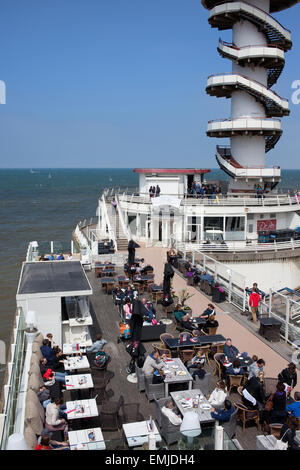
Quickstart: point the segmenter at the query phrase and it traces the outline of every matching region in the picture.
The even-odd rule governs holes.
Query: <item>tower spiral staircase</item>
[[[266,167],[265,162],[266,153],[276,145],[282,134],[280,117],[289,116],[289,103],[270,88],[278,81],[285,63],[285,53],[292,48],[291,33],[269,14],[291,7],[300,0],[256,0],[238,1],[202,0],[203,6],[210,11],[209,22],[211,26],[220,30],[232,30],[232,43],[219,40],[218,51],[221,56],[232,61],[232,72],[209,76],[207,82],[206,91],[211,96],[231,98],[231,115],[230,119],[213,120],[208,123],[207,135],[211,137],[230,138],[230,146],[217,146],[216,158],[219,165],[231,178],[230,190],[237,193],[255,192],[259,184],[267,192],[272,190],[280,180],[281,172],[279,167]]]

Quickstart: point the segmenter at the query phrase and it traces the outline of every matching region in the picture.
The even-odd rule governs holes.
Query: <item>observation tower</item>
[[[279,23],[270,13],[286,9],[300,2],[300,0],[256,0],[238,1],[202,0],[203,6],[210,11],[209,20],[210,26],[222,30],[232,29],[232,44],[219,40],[218,51],[221,56],[232,61],[232,72],[208,77],[206,91],[211,96],[231,98],[231,118],[216,120],[208,122],[207,135],[211,137],[230,138],[230,146],[217,146],[216,157],[219,165],[231,178],[230,191],[238,193],[256,192],[258,184],[266,192],[270,192],[280,182],[281,172],[280,167],[266,166],[266,154],[276,145],[282,134],[281,118],[290,114],[288,100],[279,96],[272,88],[279,78],[285,63],[285,53],[292,48],[291,32]]]

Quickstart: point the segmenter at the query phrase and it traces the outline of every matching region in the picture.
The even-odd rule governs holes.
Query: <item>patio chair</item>
[[[182,339],[180,338],[184,335],[186,335],[187,338],[191,338],[193,337],[192,333],[187,331],[184,331],[180,333],[179,336],[180,341]]]
[[[154,384],[152,384],[153,377],[151,376],[145,376],[145,391],[148,401],[149,402],[153,400],[156,395],[157,398],[161,398],[164,397],[164,383]]]
[[[180,332],[184,331],[184,328],[178,319],[175,318],[175,315],[174,318],[174,330],[178,330]]]
[[[95,374],[93,375],[94,391],[97,396],[97,403],[102,403],[107,400],[108,400],[108,395],[106,389],[107,386],[110,380],[110,375],[107,371],[104,375],[98,376]]]
[[[98,406],[99,414],[99,418],[101,430],[106,431],[118,431],[121,426],[121,421],[120,417],[119,412],[121,408],[124,404],[124,398],[122,394],[117,402],[113,401],[108,402],[102,405],[103,406]]]
[[[172,356],[171,351],[168,349],[162,348],[160,344],[153,343],[152,346],[154,349],[158,351],[160,356],[164,354],[166,354],[167,357],[171,358]]]
[[[232,388],[237,388],[242,385],[243,379],[243,375],[229,375],[231,374],[227,375],[227,376],[229,380],[229,388],[228,392],[230,395]]]
[[[145,376],[143,370],[136,365],[135,367],[135,371],[137,376],[138,384],[138,388],[139,392],[145,391]]]
[[[277,439],[280,439],[280,435],[281,429],[283,425],[282,423],[273,423],[269,425],[269,431],[270,435],[274,435]]]
[[[195,350],[197,353],[201,353],[201,355],[204,355],[206,359],[207,364],[210,366],[210,361],[209,354],[211,350],[211,349],[210,345],[205,345],[207,346],[196,347]]]
[[[136,422],[143,421],[144,419],[143,415],[141,414],[139,409],[140,407],[140,403],[129,403],[127,404],[123,404],[122,409],[122,420],[123,424]]]
[[[193,389],[200,389],[204,396],[207,396],[210,392],[210,386],[211,373],[206,373],[204,377],[205,378],[200,379],[197,375],[193,381],[192,386]]]
[[[164,340],[166,338],[174,338],[174,336],[172,334],[168,333],[163,333],[160,335],[161,345],[162,347],[167,349],[168,348]]]
[[[218,329],[218,327],[209,327],[208,330],[208,335],[215,335]]]
[[[193,349],[191,350],[189,349],[179,350],[179,356],[183,363],[186,364],[186,362],[190,361],[195,355],[195,353]]]
[[[273,394],[276,390],[276,386],[278,382],[278,378],[265,377],[264,380],[264,391],[266,396],[271,394],[272,392]]]
[[[180,425],[173,425],[166,416],[162,413],[161,409],[169,398],[162,398],[154,397],[155,409],[155,417],[157,422],[160,429],[160,433],[161,435],[168,445],[175,443],[179,440],[180,436]]]
[[[237,409],[238,410],[237,415],[237,421],[241,421],[243,429],[243,433],[245,433],[245,427],[247,422],[251,422],[254,421],[257,426],[258,431],[259,429],[259,420],[260,416],[259,414],[259,410],[255,410],[249,409],[244,405],[241,403],[234,403],[234,405]]]
[[[236,409],[231,415],[229,420],[230,421],[221,423],[221,424],[230,440],[231,439],[236,435],[237,417],[238,409]]]
[[[226,358],[225,357],[224,353],[216,353],[215,355],[214,353],[215,368],[213,372],[213,375],[217,375],[219,378],[219,380],[222,376],[222,372],[221,363],[222,358]]]

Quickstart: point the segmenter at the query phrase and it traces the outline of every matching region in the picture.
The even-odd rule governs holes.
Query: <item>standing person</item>
[[[249,305],[251,310],[252,316],[252,320],[249,316],[248,320],[252,321],[255,323],[257,323],[258,310],[261,299],[260,295],[258,293],[255,289],[252,289],[252,292],[249,298]]]
[[[131,239],[128,244],[128,264],[130,268],[135,262],[135,251],[136,245],[133,239]]]
[[[161,190],[158,184],[157,185],[155,191],[155,197],[159,197],[160,195]]]
[[[150,186],[149,191],[149,195],[151,199],[154,195],[155,191],[155,188],[154,191],[152,186]]]
[[[172,303],[171,300],[171,296],[170,292],[171,286],[171,279],[173,278],[174,274],[174,270],[170,262],[166,262],[165,265],[164,269],[163,288],[163,295],[162,304],[164,307],[164,314],[167,319],[167,307]]]

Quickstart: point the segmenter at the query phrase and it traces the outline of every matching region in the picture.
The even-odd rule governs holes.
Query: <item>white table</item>
[[[75,350],[73,349],[73,345],[70,343],[66,343],[64,344],[63,345],[63,354],[65,355],[69,355],[83,353],[85,354],[86,352],[86,347],[87,347],[86,343],[76,343],[79,344],[79,350]],[[76,344],[75,342],[74,344]]]
[[[70,445],[70,450],[105,450],[106,448],[101,428],[90,428],[92,429],[87,429],[75,431],[68,432],[68,437]],[[93,432],[95,437],[93,441],[89,439],[89,434]]]
[[[188,382],[188,389],[192,389],[193,378],[187,369],[179,358],[172,358],[172,360],[167,360],[164,365],[163,369],[166,375],[164,380],[165,388],[165,397],[168,397],[168,388],[169,384],[180,383]]]
[[[90,399],[88,400],[79,400],[66,402],[66,411],[68,419],[69,420],[86,418],[98,416],[98,411],[97,404],[95,399]],[[81,410],[81,406],[83,406],[83,411]]]
[[[183,416],[187,411],[193,411],[197,413],[199,417],[199,421],[202,423],[207,422],[215,422],[215,419],[211,417],[211,406],[203,394],[200,389],[195,389],[191,390],[186,390],[175,392],[171,392],[171,396],[174,402]],[[201,397],[197,408],[193,408],[193,399],[200,395]],[[204,409],[208,407],[210,409]]]
[[[84,389],[93,388],[94,386],[91,374],[80,374],[76,375],[70,375],[66,376],[65,381],[67,390],[79,390]]]
[[[148,424],[150,420],[144,421],[131,423],[123,424],[123,428],[125,436],[127,440],[128,446],[131,447],[140,446],[147,442],[148,442],[148,436],[152,433],[156,434],[155,435],[156,442],[160,442],[162,440],[158,430],[154,421],[153,421],[153,431],[150,430]]]
[[[86,356],[73,356],[68,359],[64,360],[64,367],[66,371],[76,370],[81,369],[89,369],[90,367],[89,361],[88,360]]]

